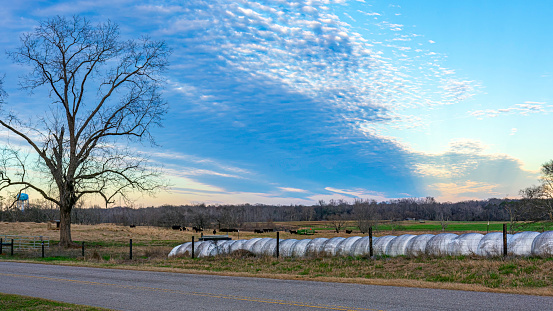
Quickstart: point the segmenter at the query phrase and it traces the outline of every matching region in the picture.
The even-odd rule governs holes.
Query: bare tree
[[[541,185],[529,187],[521,190],[520,193],[522,197],[522,202],[529,219],[534,220],[548,220],[549,222],[553,222],[553,159],[543,164],[541,170],[542,176],[540,177]]]
[[[355,199],[353,207],[353,216],[357,223],[359,230],[364,234],[368,232],[370,227],[376,228],[380,217],[377,211],[377,202],[374,200],[369,200]]]
[[[345,218],[340,214],[336,214],[328,217],[328,218],[336,233],[339,233],[341,229],[345,226],[347,222]]]
[[[449,207],[445,206],[446,205],[437,204],[436,207],[436,217],[439,222],[442,229],[442,232],[445,232],[449,224],[450,218],[450,212]]]
[[[522,200],[511,200],[506,198],[500,203],[500,207],[502,207],[509,216],[509,234],[513,234],[520,230],[520,229],[524,228],[525,223],[519,221],[522,219],[527,219],[528,213],[528,209],[526,208],[527,204],[524,199]]]
[[[67,247],[71,244],[71,212],[76,203],[85,195],[93,195],[102,198],[106,204],[113,203],[116,195],[129,200],[128,194],[132,191],[151,193],[163,186],[157,169],[149,165],[146,158],[138,152],[131,149],[131,142],[154,141],[150,134],[150,128],[159,124],[168,106],[159,93],[164,80],[159,76],[166,67],[170,51],[164,42],[152,41],[148,38],[126,41],[120,39],[118,26],[110,22],[93,25],[86,19],[78,16],[67,18],[59,16],[42,22],[34,31],[21,35],[21,46],[7,54],[16,63],[29,66],[31,71],[19,81],[23,89],[32,93],[38,91],[49,96],[42,106],[46,109],[37,113],[33,120],[23,121],[14,112],[6,111],[3,106],[0,116],[0,125],[24,142],[25,148],[11,145],[3,149],[0,155],[0,188],[18,192],[31,189],[60,207],[60,245]]]

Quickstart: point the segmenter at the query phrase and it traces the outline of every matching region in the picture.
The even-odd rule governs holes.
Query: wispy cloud
[[[302,193],[306,193],[309,191],[302,189],[287,187],[279,187],[277,188],[285,192],[289,192]]]
[[[517,114],[518,115],[527,116],[531,114],[547,113],[550,112],[550,107],[544,102],[527,101],[522,104],[516,104],[510,107],[498,109],[490,109],[470,111],[469,114],[480,119],[497,117],[501,115]]]

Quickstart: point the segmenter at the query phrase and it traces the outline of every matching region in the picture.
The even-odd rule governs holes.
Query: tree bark
[[[59,245],[66,248],[71,246],[73,244],[71,234],[71,206],[60,206],[60,240]]]

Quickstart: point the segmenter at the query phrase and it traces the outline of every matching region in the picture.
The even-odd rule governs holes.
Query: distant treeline
[[[319,221],[323,220],[340,221],[358,221],[359,225],[408,219],[448,221],[509,221],[510,217],[505,203],[518,202],[514,200],[495,199],[467,201],[455,203],[440,203],[431,198],[414,199],[410,198],[379,202],[371,200],[357,200],[350,202],[340,200],[327,202],[321,201],[314,206],[294,205],[285,206],[281,205],[246,204],[240,205],[183,205],[177,206],[169,205],[140,208],[119,207],[101,208],[97,206],[88,208],[82,206],[74,208],[72,214],[72,223],[83,224],[115,223],[125,225],[143,225],[167,227],[178,225],[189,227],[210,228],[243,228],[246,223],[263,223],[267,226],[276,221]],[[17,208],[4,206],[0,212],[0,221],[9,222],[17,221],[42,222],[59,219],[59,209],[49,204],[32,204],[23,211]]]

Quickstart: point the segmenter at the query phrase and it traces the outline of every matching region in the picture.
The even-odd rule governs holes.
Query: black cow
[[[346,230],[346,234],[351,234],[352,232],[352,230]]]
[[[264,231],[259,229],[254,229],[254,233],[264,233]]]
[[[183,227],[178,225],[174,225],[173,224],[172,229],[175,230],[183,231]]]

